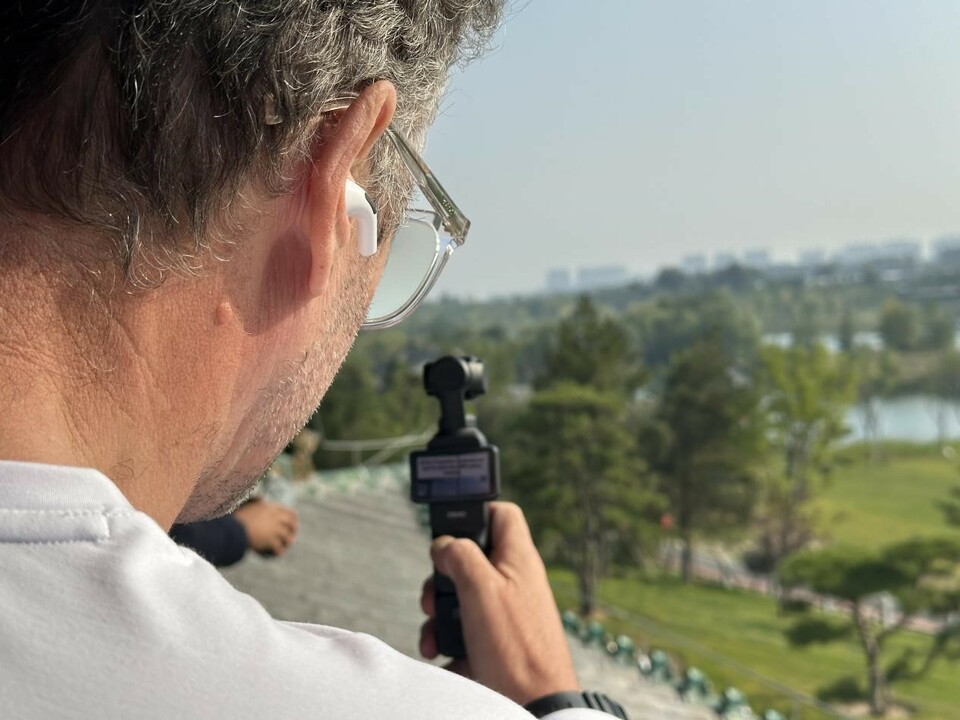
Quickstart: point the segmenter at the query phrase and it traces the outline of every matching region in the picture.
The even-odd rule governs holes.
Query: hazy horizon
[[[626,0],[535,0],[515,6],[490,53],[454,77],[427,142],[425,158],[473,222],[469,243],[453,257],[435,293],[478,298],[542,290],[549,268],[623,264],[632,274],[646,274],[690,255],[765,249],[786,259],[805,249],[835,250],[845,245],[908,237],[922,241],[960,232],[960,132],[954,129],[960,110],[960,4],[942,0],[856,2],[852,0],[747,0],[725,5],[702,0],[656,3]]]

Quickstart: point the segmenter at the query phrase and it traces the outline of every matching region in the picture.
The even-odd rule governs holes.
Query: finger
[[[472,540],[447,536],[441,536],[434,541],[430,549],[431,558],[437,571],[450,578],[457,587],[465,592],[471,592],[494,577],[496,572],[478,545]]]
[[[291,532],[295,534],[298,531],[299,525],[297,514],[292,510],[288,508],[283,508],[283,511],[280,516],[281,523]]]
[[[272,551],[278,556],[283,554],[287,548],[287,544],[282,533],[278,533],[272,538],[271,547]]]
[[[421,655],[427,659],[431,660],[435,658],[439,655],[435,632],[435,620],[430,618],[421,625],[419,648]]]
[[[420,600],[420,606],[425,615],[429,617],[434,617],[436,613],[435,600],[435,592],[433,578],[429,577],[423,583]]]
[[[297,535],[298,529],[295,523],[293,524],[287,522],[283,522],[280,526],[281,531],[286,537],[291,539]]]
[[[540,562],[539,554],[533,542],[529,527],[522,510],[517,504],[506,502],[491,502],[490,507],[491,559],[496,566],[503,564],[525,566]]]

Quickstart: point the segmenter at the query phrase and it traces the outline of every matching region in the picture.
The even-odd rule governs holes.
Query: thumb
[[[434,566],[439,573],[450,578],[459,590],[468,591],[488,581],[496,572],[478,544],[469,539],[441,536],[433,542],[430,552]]]

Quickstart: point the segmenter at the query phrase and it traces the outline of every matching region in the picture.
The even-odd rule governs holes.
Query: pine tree
[[[570,565],[578,578],[581,614],[589,615],[596,606],[598,584],[615,556],[633,556],[653,527],[660,508],[634,441],[625,424],[626,405],[617,394],[571,383],[561,383],[535,394],[516,424],[509,445],[504,447],[504,462],[514,494],[525,507],[534,536],[546,558]]]
[[[653,422],[643,434],[642,442],[648,459],[659,478],[658,487],[668,500],[671,513],[683,546],[681,574],[686,582],[691,578],[694,539],[748,526],[756,496],[757,470],[764,447],[764,430],[758,390],[752,379],[736,370],[729,361],[718,338],[710,338],[675,356],[669,368]]]

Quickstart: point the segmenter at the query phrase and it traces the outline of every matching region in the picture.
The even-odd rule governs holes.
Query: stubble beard
[[[286,372],[269,386],[262,389],[250,414],[259,419],[252,432],[252,439],[239,462],[229,457],[204,469],[176,522],[191,522],[229,514],[254,492],[258,482],[279,454],[305,425],[317,408],[352,347],[366,314],[379,273],[379,264],[372,263],[363,270],[348,273],[338,296],[342,299],[329,315],[330,319],[319,339],[306,349],[299,360],[291,362]]]

